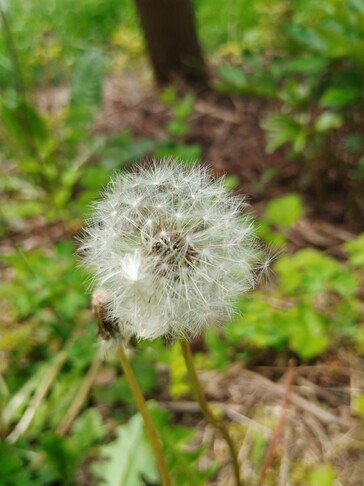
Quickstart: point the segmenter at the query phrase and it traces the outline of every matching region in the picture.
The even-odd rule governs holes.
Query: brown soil
[[[290,160],[282,149],[270,155],[265,152],[265,135],[260,125],[263,119],[273,108],[272,103],[256,98],[246,98],[234,95],[226,95],[207,89],[197,94],[194,112],[189,119],[189,132],[180,140],[188,144],[197,143],[202,146],[202,161],[213,166],[218,174],[224,173],[238,175],[240,181],[238,191],[248,196],[256,214],[260,214],[267,201],[290,192],[298,192],[304,199],[307,220],[312,222],[314,235],[304,238],[303,246],[308,243],[316,245],[321,238],[319,233],[323,224],[323,237],[326,241],[324,246],[329,247],[328,236],[331,231],[333,240],[350,238],[352,233],[364,231],[364,184],[361,192],[357,186],[355,196],[351,197],[351,189],[353,181],[345,180],[333,171],[321,175],[325,177],[322,192],[318,197],[316,185],[310,180],[309,171],[302,160]],[[157,91],[149,87],[144,89],[133,75],[108,80],[105,84],[103,109],[96,123],[95,131],[99,133],[115,133],[127,130],[136,138],[170,139],[171,135],[167,134],[165,127],[171,116],[168,108],[159,100]],[[305,232],[309,231],[306,221]],[[318,246],[322,248],[323,240]]]

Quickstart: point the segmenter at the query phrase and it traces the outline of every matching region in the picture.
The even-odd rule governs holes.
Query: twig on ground
[[[210,405],[214,408],[216,407],[220,409],[224,414],[228,418],[234,422],[241,424],[245,424],[250,426],[254,429],[258,430],[269,436],[271,435],[271,431],[269,428],[250,418],[238,411],[234,409],[234,407],[227,404],[214,401],[215,402],[209,401]],[[184,401],[173,402],[169,401],[157,401],[158,405],[171,411],[179,413],[197,413],[200,411],[200,407],[196,402]]]
[[[317,385],[313,383],[309,380],[303,377],[297,377],[296,381],[298,385],[300,385],[303,389],[305,388],[313,392],[318,396],[319,396],[335,407],[341,404],[341,400],[327,389]]]
[[[303,398],[294,392],[291,392],[290,399],[293,404],[301,409],[314,415],[323,422],[327,424],[334,423],[346,428],[350,426],[349,420],[340,418],[328,411],[314,404]],[[242,373],[248,376],[258,384],[266,388],[276,395],[282,396],[284,392],[284,385],[278,384],[256,373],[246,369],[242,369]]]

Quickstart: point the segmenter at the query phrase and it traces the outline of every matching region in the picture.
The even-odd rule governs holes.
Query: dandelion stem
[[[133,394],[138,408],[142,416],[145,426],[147,434],[149,438],[159,472],[162,486],[171,486],[171,482],[167,468],[164,459],[163,451],[152,420],[150,415],[144,398],[133,371],[122,344],[118,348],[118,354],[121,365],[125,375]]]
[[[236,486],[242,486],[242,483],[240,479],[240,470],[236,451],[234,443],[230,435],[223,422],[213,414],[209,406],[205,396],[194,365],[193,357],[189,342],[185,339],[179,339],[187,369],[188,374],[195,397],[205,417],[215,429],[219,430],[226,442],[228,446],[230,454],[236,482]]]

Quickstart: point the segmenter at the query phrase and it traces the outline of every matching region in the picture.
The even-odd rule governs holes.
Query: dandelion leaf
[[[158,476],[150,447],[144,434],[143,422],[141,416],[138,414],[131,418],[126,425],[117,428],[117,436],[115,440],[101,449],[101,458],[104,459],[93,466],[93,472],[101,484],[108,486],[138,486],[147,483],[158,483]]]

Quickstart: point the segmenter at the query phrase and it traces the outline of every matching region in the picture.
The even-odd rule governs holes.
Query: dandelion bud
[[[115,177],[108,185],[101,200],[95,203],[93,216],[84,230],[80,250],[84,264],[94,273],[96,286],[106,289],[108,297],[106,311],[109,319],[118,324],[121,335],[134,335],[139,338],[153,339],[163,335],[192,337],[200,333],[208,324],[225,322],[233,313],[233,300],[253,287],[255,282],[255,272],[260,255],[251,220],[244,212],[246,205],[242,199],[230,194],[223,184],[223,179],[213,180],[210,170],[196,165],[191,167],[169,160],[165,160],[147,167],[138,167],[136,171],[123,173]]]

